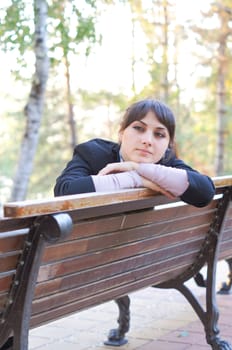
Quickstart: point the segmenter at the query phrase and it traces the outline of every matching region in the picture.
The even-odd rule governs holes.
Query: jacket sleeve
[[[87,161],[81,157],[77,152],[73,156],[72,160],[68,163],[66,167],[61,174],[56,180],[56,183],[54,188],[54,192],[55,196],[59,196],[77,194],[81,193],[94,192],[95,188],[90,174],[92,173],[91,168]]]
[[[185,202],[189,204],[191,204],[197,207],[203,207],[209,204],[209,203],[212,199],[215,193],[215,188],[213,183],[211,179],[207,176],[194,171],[191,171],[187,170],[189,185],[187,189],[180,198]]]
[[[211,178],[197,171],[186,164],[181,160],[176,158],[169,166],[173,166],[177,168],[186,169],[187,173],[189,185],[185,192],[180,196],[181,200],[189,204],[193,205],[197,207],[203,207],[209,204],[213,197],[215,193],[215,187],[213,182]]]
[[[119,148],[118,144],[114,143],[110,141],[99,139],[94,139],[80,144],[75,147],[73,156],[61,174],[57,179],[55,184],[54,191],[55,196],[59,196],[77,194],[82,193],[95,192],[95,187],[92,179],[92,175],[96,175],[106,164],[114,162],[119,161],[119,154],[118,150]]]

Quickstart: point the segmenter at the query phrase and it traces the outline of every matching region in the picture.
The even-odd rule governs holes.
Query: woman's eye
[[[160,138],[165,138],[165,134],[159,132],[155,132],[154,135],[155,137]]]
[[[136,125],[132,127],[134,128],[134,129],[141,132],[145,129],[144,128],[140,126]]]

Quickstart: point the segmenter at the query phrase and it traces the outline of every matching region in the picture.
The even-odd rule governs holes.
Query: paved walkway
[[[193,311],[190,305],[180,293],[174,290],[162,290],[154,288],[147,288],[130,295],[131,301],[131,326],[128,336],[129,343],[119,348],[123,350],[197,350],[212,349],[206,343],[202,325]],[[108,330],[117,326],[116,320],[118,315],[118,310],[115,302],[109,302],[99,306],[75,314],[71,316],[30,331],[29,344],[29,350],[88,350],[92,349],[101,350],[111,350],[115,347],[104,346],[103,341],[107,338]],[[231,330],[232,316],[232,295],[224,296],[218,295],[217,300],[220,312],[219,326],[221,338],[231,342],[232,344],[232,334]],[[217,279],[218,287],[222,281],[225,280],[228,273],[226,262],[221,262],[218,264]],[[198,297],[204,300],[204,288],[197,287],[192,279],[188,284],[194,291]]]

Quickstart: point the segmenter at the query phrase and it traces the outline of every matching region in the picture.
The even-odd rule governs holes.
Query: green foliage
[[[63,128],[63,133],[61,134],[57,129],[64,127],[62,115],[54,118],[54,115],[48,114],[47,110],[41,126],[39,144],[34,163],[34,170],[30,180],[28,197],[32,198],[44,196],[53,196],[53,189],[56,178],[72,155],[71,148],[66,146],[69,137],[67,128]]]
[[[84,48],[86,56],[90,53],[91,45],[101,38],[97,38],[95,29],[96,23],[96,14],[95,1],[87,1],[83,2],[84,6],[74,0],[69,2],[54,2],[50,5],[48,14],[49,16],[48,30],[50,35],[50,50],[52,58],[52,62],[59,62],[60,57],[56,57],[56,51],[58,46],[62,51],[66,58],[69,52],[80,53],[80,48]]]
[[[1,8],[1,14],[2,20],[0,28],[0,43],[2,47],[5,51],[18,50],[19,54],[22,55],[24,54],[26,50],[33,48],[32,43],[34,29],[33,14],[33,2],[26,2],[19,0],[11,0],[11,5],[7,8]]]
[[[115,94],[111,92],[102,90],[96,93],[90,93],[84,90],[79,91],[81,97],[80,104],[83,111],[83,117],[81,122],[82,126],[82,140],[84,140],[96,137],[101,137],[117,141],[118,139],[118,133],[120,120],[122,115],[129,104],[128,97],[122,94]],[[89,127],[91,124],[91,128]]]
[[[219,154],[221,160],[224,155],[224,164],[214,168],[218,175],[228,170],[228,153],[231,158],[231,152],[228,147],[230,140],[227,134],[228,125],[231,118],[228,112],[231,108],[231,74],[232,56],[231,52],[232,36],[231,21],[232,9],[231,4],[227,0],[223,0],[217,3],[213,2],[208,12],[204,13],[205,21],[199,26],[194,25],[192,28],[195,34],[198,47],[198,59],[204,69],[205,75],[198,81],[198,85],[204,93],[206,100],[200,102],[204,104],[204,115],[211,113],[211,122],[215,127],[212,131],[215,137],[211,140],[209,139],[213,145],[217,144],[217,147],[212,147],[214,155]],[[221,138],[220,142],[216,142],[216,135]]]
[[[55,180],[73,154],[70,145],[70,131],[67,114],[68,107],[67,102],[65,68],[70,69],[72,82],[71,101],[74,107],[76,126],[78,133],[78,143],[94,137],[102,137],[116,141],[120,119],[125,109],[131,102],[149,96],[164,99],[164,91],[167,87],[168,94],[165,101],[174,111],[177,121],[177,131],[176,136],[178,152],[181,158],[194,167],[214,176],[214,168],[216,141],[216,127],[217,59],[216,54],[218,46],[217,37],[219,29],[216,25],[206,28],[195,28],[195,32],[191,31],[187,24],[181,27],[176,24],[173,11],[174,1],[169,1],[168,14],[169,21],[165,25],[163,9],[165,1],[146,1],[107,0],[103,1],[89,0],[74,0],[58,1],[48,0],[48,11],[49,19],[47,25],[49,37],[48,43],[51,65],[46,98],[46,107],[40,130],[40,138],[29,189],[29,197],[52,196]],[[131,18],[128,18],[128,23],[133,19],[136,29],[132,41],[142,40],[138,34],[142,33],[143,41],[141,56],[133,58],[135,73],[139,74],[136,63],[143,63],[146,67],[150,80],[145,87],[129,95],[104,90],[99,83],[99,91],[86,91],[80,87],[78,74],[74,77],[72,72],[76,72],[77,58],[91,55],[96,44],[101,43],[101,38],[106,33],[99,33],[96,28],[101,19],[98,8],[110,6],[113,10],[118,4],[131,7]],[[17,64],[10,69],[17,73],[21,83],[20,89],[25,91],[25,103],[29,92],[33,61],[33,0],[11,0],[11,5],[0,8],[0,41],[1,49],[12,53],[17,59]],[[0,151],[1,178],[13,180],[14,170],[18,155],[18,151],[25,126],[23,110],[25,104],[14,92],[7,97],[9,106],[14,105],[13,110],[9,109],[1,119],[0,137],[3,142]],[[174,71],[174,64],[177,70],[181,68],[179,59],[179,49],[191,36],[197,44],[192,46],[197,64],[195,72],[199,79],[196,86],[190,101],[183,99],[181,83]],[[230,36],[226,50],[228,58],[225,84],[226,94],[226,110],[227,120],[225,140],[225,173],[230,174],[232,170],[231,156],[232,144],[231,132],[232,128],[232,57],[231,53],[232,41]],[[220,4],[231,8],[231,0],[222,0]],[[201,22],[208,25],[210,19],[204,14]],[[165,29],[168,35],[168,44],[164,42]],[[122,74],[121,67],[118,67],[118,74]],[[110,62],[112,70],[117,68]],[[117,54],[124,55],[123,49]],[[0,179],[0,187],[4,181]],[[186,80],[190,80],[187,75]]]
[[[19,147],[24,129],[24,123],[25,119],[24,115],[20,112],[15,112],[13,110],[7,113],[5,112],[1,114],[1,118],[0,137],[1,141],[0,156],[0,167],[1,171],[0,176],[0,206],[1,202],[5,202],[9,197],[13,182],[14,173],[16,164],[17,164]]]

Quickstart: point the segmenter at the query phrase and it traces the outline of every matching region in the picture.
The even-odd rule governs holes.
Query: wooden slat
[[[222,232],[222,236],[221,243],[219,249],[219,259],[227,259],[232,257],[232,203],[231,203],[229,208],[227,211],[227,215],[225,219],[224,226],[224,231]]]
[[[96,267],[109,264],[113,265],[117,261],[124,260],[124,265],[120,265],[125,269],[130,268],[131,261],[139,266],[144,263],[147,264],[151,264],[153,260],[159,261],[167,259],[171,257],[177,256],[183,252],[189,252],[198,251],[202,243],[202,239],[171,246],[166,244],[160,244],[159,250],[155,248],[156,242],[152,244],[149,242],[140,242],[128,248],[126,247],[120,247],[113,250],[109,250],[102,252],[97,252],[94,254],[87,255],[80,257],[73,257],[75,258],[43,266],[40,269],[38,278],[38,282],[56,278],[66,275],[75,273],[89,269],[95,269]],[[133,260],[129,259],[133,254]]]
[[[226,232],[226,230],[228,230],[232,228],[232,217],[228,218],[225,222],[225,227],[224,227]]]
[[[136,213],[134,213],[127,215],[122,226],[127,227],[136,226],[143,222],[144,225],[155,222],[163,221],[168,222],[174,221],[178,219],[186,218],[191,219],[189,218],[194,218],[199,215],[204,215],[208,213],[213,215],[219,199],[215,199],[207,206],[203,208],[199,208],[184,204],[179,206],[174,205],[170,207],[160,206],[159,209],[147,211],[143,211]]]
[[[158,274],[156,273],[152,276],[146,277],[145,275],[143,280],[134,281],[129,284],[120,286],[109,291],[103,292],[98,294],[81,300],[77,300],[74,302],[60,307],[56,307],[50,310],[46,310],[43,314],[32,314],[31,323],[32,328],[36,326],[44,324],[50,320],[59,319],[64,315],[68,315],[74,312],[85,309],[91,306],[94,306],[119,297],[129,293],[140,289],[145,287],[158,284],[168,280],[173,277],[173,272],[171,269],[170,271]],[[179,269],[175,269],[175,272],[178,274],[182,272],[184,268],[180,267]]]
[[[135,243],[138,241],[149,239],[148,240],[155,236],[158,244],[160,235],[163,234],[160,239],[164,240],[167,233],[169,234],[166,238],[169,245],[171,240],[172,244],[179,242],[182,238],[184,229],[185,240],[192,239],[200,235],[204,236],[209,228],[209,224],[205,224],[207,218],[208,220],[208,215],[201,215],[195,218],[194,225],[191,221],[192,226],[189,227],[189,220],[186,218],[181,220],[177,220],[170,223],[161,222],[132,228],[108,233],[104,232],[104,234],[82,239],[73,240],[47,247],[44,252],[42,263],[58,260],[61,255],[63,259],[95,252],[99,250],[102,251],[111,247],[116,247],[124,244]],[[77,232],[76,231],[78,237],[78,230]],[[99,221],[98,225],[100,225]]]
[[[25,228],[29,228],[32,224],[34,220],[34,217],[28,217],[24,218],[0,218],[0,237],[2,232],[4,232],[4,233],[8,231],[20,230]]]
[[[1,294],[0,295],[0,314],[1,312],[2,310],[3,312],[6,303],[7,301],[8,293],[3,293]]]
[[[231,228],[224,231],[223,233],[222,242],[226,242],[227,241],[232,240],[232,226]]]
[[[76,300],[80,300],[93,295],[101,293],[108,290],[110,291],[115,288],[121,285],[127,285],[136,281],[140,281],[144,279],[144,276],[148,277],[153,275],[162,273],[167,272],[171,270],[174,272],[172,276],[174,279],[176,275],[180,273],[181,268],[183,272],[189,265],[190,260],[189,256],[185,255],[185,257],[180,260],[178,256],[179,262],[178,266],[178,260],[175,261],[175,259],[158,263],[154,263],[150,265],[144,265],[139,268],[134,268],[129,271],[122,271],[119,275],[119,273],[106,278],[103,273],[102,279],[90,281],[90,283],[85,282],[80,286],[75,287],[66,289],[66,291],[60,291],[46,297],[36,300],[34,298],[33,307],[33,312],[36,313],[45,311],[50,308],[59,307],[68,303],[70,303]],[[193,255],[191,261],[193,262],[196,257],[197,256]],[[175,271],[178,269],[178,272]]]
[[[72,234],[65,242],[59,243],[46,248],[43,258],[44,263],[58,259],[60,254],[60,249],[62,249],[62,254],[63,258],[75,256],[95,251],[99,249],[102,250],[113,245],[113,246],[120,245],[124,243],[135,242],[142,239],[149,239],[153,235],[157,235],[175,232],[181,228],[182,230],[186,229],[185,236],[189,236],[189,239],[197,233],[202,234],[203,229],[206,233],[210,225],[206,225],[205,222],[210,222],[214,212],[211,207],[201,211],[194,208],[192,216],[189,214],[191,206],[185,206],[177,211],[175,209],[174,216],[169,208],[167,212],[163,211],[157,211],[151,210],[138,213],[115,217],[112,223],[112,218],[102,218],[95,220],[87,221],[75,224],[73,229]]]
[[[15,270],[18,260],[19,254],[13,254],[15,255],[3,256],[5,257],[0,257],[0,273],[3,272],[8,272],[14,270]]]
[[[146,189],[139,189],[135,190],[126,190],[128,191],[123,190],[115,192],[105,193],[88,193],[66,196],[62,196],[54,198],[50,198],[41,200],[30,200],[14,202],[10,203],[6,203],[3,208],[5,217],[21,217],[65,211],[69,211],[78,208],[84,208],[97,207],[117,203],[115,204],[131,201],[137,201],[144,198],[153,197],[156,192]]]
[[[232,240],[228,241],[226,241],[221,243],[219,253],[219,259],[223,259],[230,258],[232,257]]]
[[[157,271],[162,271],[166,270],[170,266],[186,266],[188,261],[193,261],[196,256],[196,248],[195,251],[191,245],[191,251],[185,254],[180,254],[179,253],[177,257],[172,251],[165,249],[166,258],[162,260],[155,260],[158,258],[158,254],[153,252],[148,253],[143,256],[138,256],[135,258],[129,258],[125,260],[117,261],[103,266],[99,266],[92,269],[86,269],[82,271],[54,279],[47,280],[44,282],[37,283],[35,294],[35,299],[40,298],[47,295],[56,294],[65,290],[83,286],[102,279],[106,279],[118,274],[125,273],[134,269],[135,265],[139,268],[144,266],[148,266],[153,267]]]
[[[134,227],[141,225],[141,222],[145,225],[152,223],[163,221],[167,222],[171,220],[180,218],[188,217],[188,218],[196,216],[200,213],[202,215],[207,213],[211,213],[213,215],[215,208],[217,204],[218,200],[214,200],[206,207],[201,209],[191,206],[185,205],[180,207],[174,208],[166,208],[162,210],[157,211],[152,208],[146,210],[129,213],[119,213],[119,215],[107,216],[101,217],[97,220],[93,218],[86,220],[76,220],[76,217],[78,217],[78,213],[74,212],[71,212],[71,215],[75,224],[71,234],[68,238],[68,240],[76,239],[77,235],[80,238],[89,237],[100,234],[108,232],[111,230],[113,232],[123,228],[127,228]]]
[[[14,275],[14,270],[13,272],[12,270],[7,273],[1,273],[0,276],[0,294],[4,292],[8,291],[11,285],[12,279]]]
[[[232,175],[225,175],[227,176],[223,176],[213,177],[212,179],[216,188],[224,187],[228,186],[232,186]]]
[[[22,249],[25,238],[25,236],[24,235],[16,236],[16,237],[12,235],[13,236],[10,236],[3,238],[0,236],[0,252],[1,256],[4,256],[5,253],[10,252],[18,251]]]

